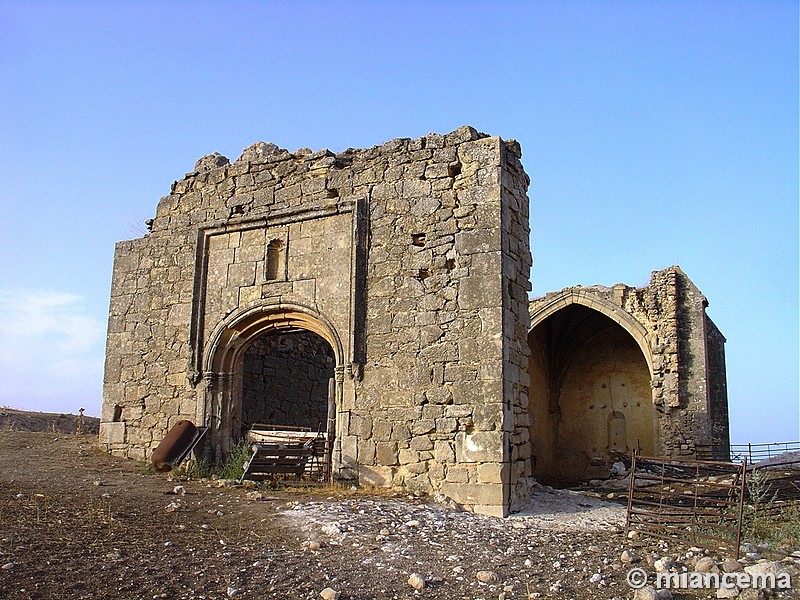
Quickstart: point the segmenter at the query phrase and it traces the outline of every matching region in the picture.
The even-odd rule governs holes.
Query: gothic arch
[[[270,333],[290,333],[302,330],[314,333],[323,339],[331,348],[335,362],[335,381],[329,401],[334,408],[341,404],[343,351],[341,340],[328,319],[317,311],[298,304],[281,303],[272,305],[252,307],[235,311],[217,326],[212,333],[203,360],[204,399],[202,421],[211,427],[213,457],[218,460],[227,454],[237,438],[241,420],[242,366],[244,354],[257,338]],[[328,426],[328,433],[334,436],[336,423],[331,421]],[[329,415],[336,415],[335,410],[331,410]]]
[[[595,310],[614,321],[626,330],[633,338],[641,349],[648,366],[651,378],[653,374],[653,359],[647,332],[644,326],[625,310],[608,300],[587,290],[579,289],[567,289],[556,294],[531,314],[531,324],[529,333],[550,316],[562,309],[572,304],[578,304]]]
[[[562,291],[532,313],[532,326],[528,336],[530,351],[528,370],[531,379],[529,409],[531,418],[530,437],[534,476],[545,483],[573,483],[606,476],[616,456],[635,450],[653,453],[658,444],[657,417],[652,398],[652,359],[646,328],[632,316],[604,297],[580,289]]]

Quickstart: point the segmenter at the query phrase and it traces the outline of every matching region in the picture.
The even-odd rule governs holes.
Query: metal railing
[[[742,539],[743,521],[750,528],[754,519],[784,516],[800,503],[800,460],[795,456],[786,456],[784,460],[774,457],[785,453],[781,452],[754,465],[749,464],[746,454],[740,463],[715,461],[685,460],[663,457],[632,456],[626,528],[656,538],[677,541],[689,545],[715,550],[738,558]],[[763,452],[752,456],[766,456]]]
[[[746,459],[748,463],[753,464],[789,452],[795,452],[800,451],[800,440],[791,442],[781,442],[750,444],[737,444],[726,446],[707,444],[698,444],[695,448],[695,455],[698,460],[717,460],[724,458],[732,462],[739,462]]]
[[[746,464],[712,461],[694,461],[660,457],[637,456],[634,452],[632,460],[626,527],[627,531],[634,530],[651,537],[682,542],[689,545],[720,551],[738,558],[741,540],[743,505],[746,492]]]

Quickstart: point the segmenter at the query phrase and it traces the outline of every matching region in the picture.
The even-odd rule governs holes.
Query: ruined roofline
[[[381,154],[391,155],[400,150],[420,150],[458,144],[481,139],[494,138],[499,139],[510,153],[519,159],[522,153],[519,143],[513,139],[504,140],[498,136],[490,136],[466,124],[446,134],[431,133],[415,139],[409,138],[396,138],[381,144],[364,149],[349,148],[337,154],[326,148],[314,151],[308,148],[301,148],[291,152],[270,142],[257,142],[245,148],[239,158],[232,162],[228,158],[217,152],[203,156],[196,161],[193,172],[187,172],[183,179],[189,179],[203,173],[227,166],[237,162],[249,162],[259,164],[289,160],[308,163],[318,161],[323,161],[314,167],[336,166],[337,161],[346,165],[362,155],[367,160]],[[173,183],[173,189],[178,182]]]
[[[561,290],[545,292],[545,295],[531,298],[528,305],[532,306],[570,292],[577,292],[607,294],[615,289],[640,290],[644,290],[652,286],[657,279],[672,273],[688,281],[694,285],[682,269],[677,264],[663,269],[652,271],[650,279],[646,285],[640,286],[633,286],[620,282],[611,286],[607,286],[598,284],[585,286],[580,284],[563,288]]]

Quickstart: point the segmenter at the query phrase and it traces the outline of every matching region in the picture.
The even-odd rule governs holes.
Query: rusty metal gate
[[[626,530],[634,530],[651,537],[682,542],[688,545],[720,551],[738,558],[741,542],[743,505],[746,492],[746,460],[739,464],[713,461],[681,460],[671,458],[639,456],[634,452],[631,468]]]

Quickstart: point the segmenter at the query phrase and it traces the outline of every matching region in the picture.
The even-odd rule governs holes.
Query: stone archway
[[[650,360],[643,330],[631,326],[631,318],[617,307],[605,310],[603,303],[578,295],[552,303],[533,315],[534,325],[527,338],[531,351],[529,361],[530,387],[531,440],[534,477],[545,483],[564,484],[607,476],[615,456],[635,450],[652,454],[657,447],[657,414],[652,401]]]
[[[330,345],[319,335],[304,329],[293,331],[270,332],[254,339],[243,354],[241,422],[244,430],[248,430],[255,424],[265,424],[277,427],[306,428],[313,432],[325,432],[327,428],[330,383],[334,376],[335,359]]]
[[[316,404],[315,408],[304,411],[300,418],[309,428],[326,431],[330,442],[336,437],[336,409],[341,403],[342,389],[342,346],[339,338],[326,318],[306,307],[282,304],[268,307],[256,307],[234,313],[215,329],[205,354],[203,420],[210,425],[212,459],[218,461],[225,457],[251,423],[283,413],[282,424],[288,424],[286,413],[292,411],[277,405],[274,397],[258,400],[259,390],[253,369],[262,368],[262,378],[267,367],[259,356],[272,347],[283,346],[278,359],[286,366],[292,351],[304,346],[313,346],[309,354],[298,362],[302,377],[308,377],[311,372],[315,373],[315,380],[307,391],[309,402]],[[323,396],[327,404],[324,408],[320,406]],[[276,385],[279,379],[273,379],[271,384]],[[246,374],[247,362],[251,372]],[[293,401],[300,401],[296,393]],[[284,384],[288,376],[283,373]]]

